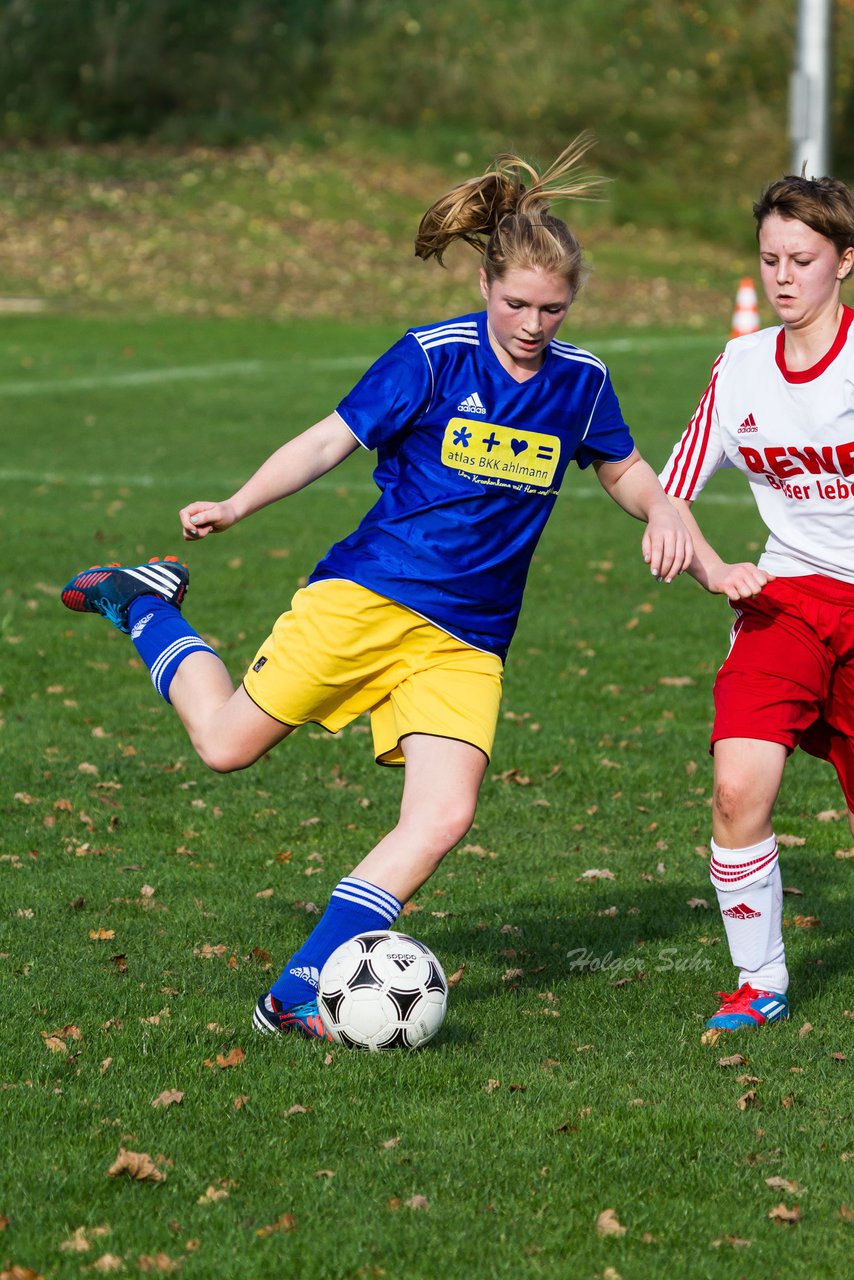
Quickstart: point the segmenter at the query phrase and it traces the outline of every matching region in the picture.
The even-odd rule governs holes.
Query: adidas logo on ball
[[[357,935],[337,948],[322,967],[318,989],[318,1010],[334,1041],[347,1047],[378,1051],[400,1048],[412,1050],[425,1044],[437,1034],[445,1017],[448,989],[444,973],[436,956],[422,943],[403,934],[387,931]]]

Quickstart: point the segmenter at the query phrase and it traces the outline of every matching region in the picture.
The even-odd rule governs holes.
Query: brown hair
[[[530,164],[516,155],[500,155],[483,175],[460,183],[438,199],[422,217],[415,241],[415,255],[425,260],[433,255],[441,265],[444,253],[454,240],[463,240],[481,253],[488,283],[501,278],[511,269],[541,269],[566,278],[574,292],[579,287],[583,270],[581,245],[565,223],[548,211],[554,199],[585,198],[598,191],[604,180],[582,173],[570,174],[595,141],[590,133],[583,133],[568,146],[542,175]]]
[[[766,218],[774,212],[784,219],[800,221],[833,243],[841,257],[847,248],[854,246],[854,199],[849,189],[842,181],[830,177],[808,178],[804,174],[784,176],[768,186],[753,207],[757,237]]]

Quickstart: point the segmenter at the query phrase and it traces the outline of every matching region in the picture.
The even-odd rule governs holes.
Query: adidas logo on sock
[[[293,967],[288,973],[307,982],[316,989],[319,984],[319,971],[316,967],[310,966]]]
[[[152,613],[148,613],[138,620],[134,625],[130,634],[132,639],[138,638],[141,634],[154,615]]]
[[[737,429],[738,434],[756,432],[758,429],[753,413],[749,413]]]
[[[722,912],[724,916],[738,920],[746,920],[761,917],[761,912],[750,907],[746,904],[742,903],[734,907],[727,909]]]
[[[484,406],[477,392],[474,392],[463,400],[457,407],[458,412],[464,412],[481,415],[485,415],[486,411]]]

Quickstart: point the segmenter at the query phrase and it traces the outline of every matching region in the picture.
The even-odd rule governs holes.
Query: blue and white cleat
[[[189,587],[189,568],[175,557],[168,556],[161,559],[154,558],[146,564],[130,567],[118,565],[94,566],[79,573],[66,584],[61,593],[62,602],[73,611],[99,613],[125,634],[129,633],[128,610],[133,600],[141,596],[152,595],[179,608]]]
[[[756,989],[748,984],[744,984],[734,993],[718,992],[723,1002],[718,1010],[705,1024],[707,1029],[726,1031],[733,1031],[743,1027],[756,1029],[767,1024],[787,1019],[789,1015],[789,1005],[785,994]]]
[[[259,998],[253,1016],[253,1028],[264,1033],[286,1033],[295,1032],[311,1039],[319,1039],[331,1042],[333,1038],[321,1020],[316,999],[286,1009],[272,994],[268,993]]]

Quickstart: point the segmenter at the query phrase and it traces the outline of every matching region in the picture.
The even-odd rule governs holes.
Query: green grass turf
[[[666,588],[652,582],[640,559],[641,528],[608,503],[589,474],[571,473],[533,567],[522,620],[508,666],[502,724],[474,830],[421,892],[402,926],[435,949],[449,974],[462,968],[438,1041],[418,1055],[370,1056],[254,1037],[250,1010],[342,875],[395,820],[401,775],[374,767],[363,722],[335,737],[307,729],[247,773],[218,778],[197,763],[174,717],[155,697],[128,641],[97,619],[64,612],[57,590],[82,565],[185,549],[194,575],[185,611],[239,676],[303,574],[371,502],[370,458],[357,456],[306,492],[201,546],[178,545],[176,510],[187,500],[225,495],[285,437],[325,414],[395,331],[362,326],[36,316],[5,319],[0,347],[0,401],[5,425],[0,477],[3,837],[0,870],[0,1268],[25,1267],[48,1278],[170,1268],[198,1278],[357,1277],[707,1277],[845,1275],[851,1262],[854,1153],[850,885],[854,861],[833,857],[851,843],[833,773],[805,755],[791,760],[778,810],[786,904],[794,1018],[760,1035],[701,1045],[702,1022],[733,979],[717,914],[706,871],[711,773],[707,750],[713,672],[726,651],[729,609],[686,580]],[[718,337],[666,332],[589,341],[607,360],[642,450],[658,468],[703,388]],[[698,513],[726,556],[753,556],[762,531],[737,478],[720,476]],[[160,1184],[106,1176],[121,1147],[162,1160]],[[596,1218],[612,1208],[625,1234],[600,1237]],[[798,1225],[780,1225],[767,1216],[780,1202],[801,1212]],[[151,1102],[170,1088],[184,1099],[166,1109]],[[722,1068],[717,1059],[739,1050],[749,1062]],[[590,869],[609,870],[614,879],[580,880]]]

